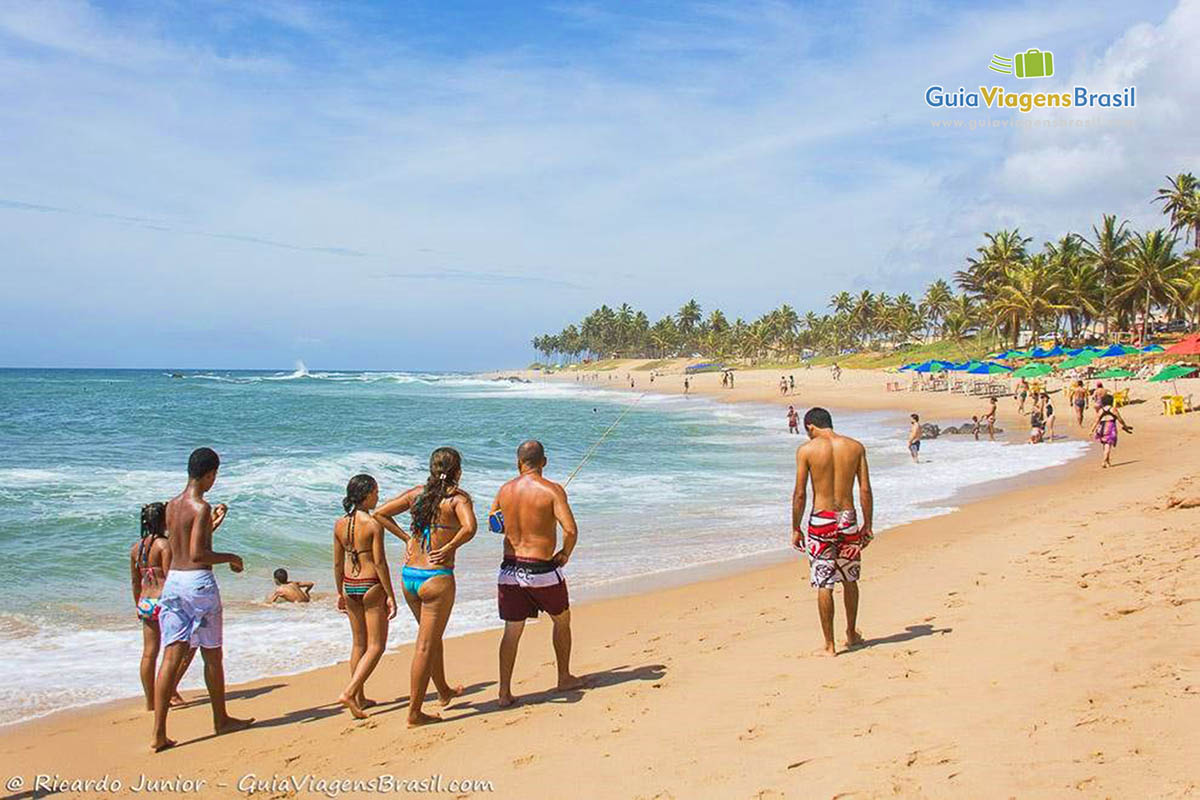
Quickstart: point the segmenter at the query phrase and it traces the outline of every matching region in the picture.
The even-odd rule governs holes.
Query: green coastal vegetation
[[[986,233],[974,256],[949,279],[934,280],[918,299],[905,292],[894,297],[869,290],[839,292],[830,298],[825,313],[800,313],[787,302],[752,321],[729,317],[719,309],[705,310],[693,299],[652,324],[646,313],[625,303],[614,309],[606,304],[557,333],[535,336],[531,344],[548,362],[565,363],[630,358],[663,360],[682,357],[744,362],[758,365],[794,363],[801,358],[823,362],[835,359],[845,366],[880,367],[929,358],[980,357],[999,347],[1052,339],[1070,345],[1122,335],[1143,343],[1154,331],[1154,319],[1181,321],[1188,330],[1200,326],[1200,182],[1192,173],[1169,177],[1153,198],[1167,218],[1166,227],[1135,232],[1127,221],[1107,213],[1086,233],[1069,232],[1037,249],[1017,228]]]

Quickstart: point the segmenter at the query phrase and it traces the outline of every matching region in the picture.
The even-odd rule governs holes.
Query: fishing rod
[[[626,408],[610,426],[605,431],[586,453],[580,462],[567,478],[563,485],[565,489],[607,437],[633,409],[646,394],[642,392],[630,406]]]
[[[612,432],[644,397],[646,393],[641,393],[630,406],[625,409],[585,454],[579,463],[564,482],[563,487],[565,489],[588,461],[598,448]],[[498,509],[488,515],[489,530],[495,533],[504,533],[504,520],[502,512]]]

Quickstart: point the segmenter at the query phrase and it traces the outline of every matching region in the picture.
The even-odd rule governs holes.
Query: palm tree
[[[977,248],[978,258],[968,258],[968,269],[955,272],[955,281],[965,291],[986,301],[993,299],[1009,274],[1026,263],[1027,257],[1026,247],[1032,238],[1020,236],[1019,229],[1000,231],[996,233],[985,233],[986,244]]]
[[[950,285],[943,279],[938,279],[927,287],[920,308],[927,320],[928,330],[935,328],[944,318],[949,309],[953,296]]]
[[[1098,291],[1097,271],[1084,252],[1082,237],[1069,232],[1056,243],[1045,243],[1046,262],[1054,274],[1059,287],[1057,300],[1064,308],[1071,330],[1072,337],[1076,337],[1083,326],[1097,314]]]
[[[1192,229],[1195,247],[1200,248],[1200,182],[1190,173],[1181,173],[1173,178],[1167,176],[1168,186],[1159,189],[1154,202],[1163,202],[1163,212],[1170,217],[1170,231],[1177,234],[1181,230]]]
[[[991,305],[995,318],[1004,323],[1011,333],[1013,346],[1018,344],[1020,331],[1025,326],[1030,327],[1033,342],[1039,338],[1042,323],[1056,316],[1065,308],[1052,300],[1058,289],[1054,276],[1046,267],[1044,254],[1038,254],[1028,258],[1027,264],[1009,272],[1007,282],[1000,286]]]
[[[1188,280],[1190,276],[1187,264],[1174,253],[1177,238],[1169,237],[1163,229],[1158,229],[1147,234],[1135,234],[1130,254],[1123,264],[1116,288],[1116,299],[1135,301],[1140,305],[1142,313],[1140,341],[1145,342],[1147,325],[1153,306],[1159,304],[1170,306],[1179,302],[1180,298],[1189,292]]]
[[[842,291],[832,297],[829,303],[829,307],[839,314],[849,313],[853,305],[853,297],[846,291]]]
[[[1101,295],[1099,310],[1103,318],[1104,341],[1108,341],[1112,308],[1113,287],[1117,276],[1128,254],[1130,234],[1127,229],[1128,221],[1122,221],[1118,225],[1116,215],[1103,215],[1100,227],[1093,226],[1093,239],[1085,242],[1085,251],[1096,271]]]

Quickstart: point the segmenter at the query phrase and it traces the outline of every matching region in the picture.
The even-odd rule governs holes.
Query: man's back
[[[863,445],[855,439],[830,432],[827,436],[816,437],[801,447],[802,456],[807,465],[813,492],[813,508],[831,510],[854,509],[853,491],[865,452]]]
[[[211,565],[193,563],[191,542],[198,516],[203,515],[211,519],[211,510],[207,502],[189,497],[186,491],[168,502],[166,510],[166,526],[168,533],[168,540],[172,553],[172,570],[186,570],[211,569]],[[208,551],[210,542],[205,541],[203,549]],[[203,535],[203,525],[201,531],[196,531],[194,535]]]
[[[527,558],[548,559],[556,552],[557,536],[557,523],[554,504],[565,494],[560,486],[537,474],[523,474],[505,484],[501,489],[497,498],[504,518],[505,534],[505,554]]]

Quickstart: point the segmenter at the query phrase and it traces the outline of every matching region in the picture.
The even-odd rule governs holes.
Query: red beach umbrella
[[[1200,355],[1200,334],[1194,334],[1167,348],[1163,354],[1182,355]]]

